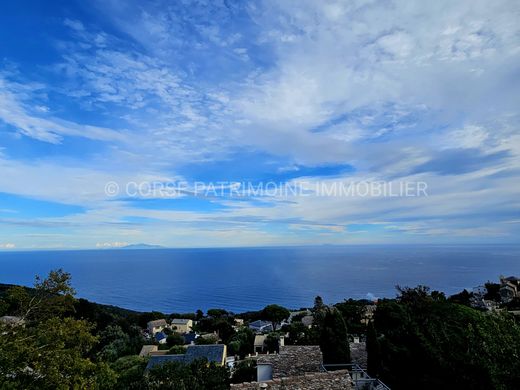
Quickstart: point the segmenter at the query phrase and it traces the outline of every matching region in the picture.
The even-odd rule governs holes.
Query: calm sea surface
[[[191,312],[197,309],[222,308],[237,312],[259,309],[270,303],[277,303],[292,308],[312,306],[315,295],[320,295],[329,303],[338,302],[346,298],[395,297],[395,284],[411,286],[423,284],[450,294],[479,285],[489,280],[497,280],[499,275],[520,275],[520,246],[325,246],[315,247],[224,249],[89,250],[77,251],[0,252],[0,283],[31,285],[36,274],[45,275],[50,269],[61,268],[71,273],[78,296],[97,302],[143,311],[158,310],[166,312]]]

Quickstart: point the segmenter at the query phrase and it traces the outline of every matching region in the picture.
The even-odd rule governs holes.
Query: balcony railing
[[[359,390],[389,390],[391,389],[378,379],[370,377],[366,371],[357,364],[323,364],[322,367],[323,371],[331,371],[344,369],[348,370],[352,379],[354,385],[354,389]]]

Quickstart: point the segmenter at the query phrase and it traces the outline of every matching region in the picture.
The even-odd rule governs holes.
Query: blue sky
[[[108,1],[19,1],[3,4],[0,16],[0,250],[115,247],[142,242],[173,247],[384,243],[517,243],[520,230],[520,27],[520,4],[515,1],[441,1],[432,3],[400,1]],[[197,185],[216,182],[315,186],[376,181],[427,183],[427,196],[412,197],[350,196],[319,196],[311,191],[298,195],[255,193],[233,196],[230,189],[217,196],[193,192]],[[125,194],[128,183],[186,184],[185,190],[174,194]],[[117,194],[106,194],[106,184],[118,184]]]

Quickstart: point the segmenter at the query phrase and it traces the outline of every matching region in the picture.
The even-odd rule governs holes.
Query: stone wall
[[[320,372],[290,377],[279,378],[264,382],[253,382],[231,385],[231,390],[346,390],[353,389],[352,382],[347,370],[341,370],[330,372]]]

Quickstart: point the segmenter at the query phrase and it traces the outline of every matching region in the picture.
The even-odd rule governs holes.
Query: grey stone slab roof
[[[219,364],[223,362],[225,350],[225,345],[221,344],[212,344],[210,345],[192,345],[188,346],[186,351],[185,358],[185,362],[189,363],[196,359],[205,358],[210,362],[214,362]]]
[[[324,372],[275,379],[264,382],[253,382],[237,384],[231,384],[231,390],[317,390],[348,390],[354,388],[351,378],[347,370],[340,370],[342,371]]]
[[[149,360],[146,369],[148,370],[153,367],[169,362],[176,362],[188,364],[195,360],[205,358],[209,362],[213,362],[219,364],[223,362],[225,355],[225,345],[221,344],[214,344],[210,345],[191,345],[187,347],[185,354],[156,356],[152,355]]]
[[[164,319],[160,319],[156,320],[150,321],[147,323],[148,328],[149,327],[166,326],[167,324],[166,320]]]
[[[146,370],[148,370],[156,366],[164,364],[170,362],[176,362],[183,363],[184,361],[184,355],[180,354],[180,355],[151,355],[147,365]]]
[[[277,354],[262,355],[258,357],[258,364],[271,364],[273,372],[273,378],[277,378],[300,375],[313,372],[319,372],[322,364],[322,355],[319,346],[309,345],[305,346],[284,346],[280,347],[280,352]]]

